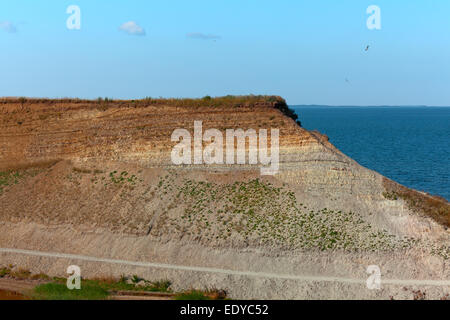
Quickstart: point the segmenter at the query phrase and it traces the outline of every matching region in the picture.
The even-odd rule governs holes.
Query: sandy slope
[[[13,263],[41,272],[62,275],[68,263],[78,262],[87,276],[139,274],[151,280],[170,278],[177,288],[216,286],[228,290],[232,297],[259,298],[409,298],[415,285],[409,284],[407,290],[402,283],[385,283],[382,290],[368,290],[365,285],[367,265],[380,265],[383,279],[447,281],[450,277],[448,263],[450,235],[444,220],[449,213],[449,203],[399,186],[375,172],[362,167],[331,145],[325,136],[302,129],[283,113],[283,100],[260,98],[244,103],[231,100],[218,108],[198,101],[199,107],[167,101],[113,102],[103,103],[84,101],[28,101],[4,100],[1,105],[0,164],[4,169],[0,217],[0,247],[193,267],[199,270],[179,270],[78,260],[73,258],[42,257],[8,252],[0,253],[0,264]],[[171,134],[176,127],[192,130],[194,120],[202,120],[205,128],[280,128],[280,172],[274,176],[261,177],[258,166],[175,166],[170,162]],[[438,298],[448,292],[448,286],[417,285],[431,297]],[[239,271],[243,274],[201,272],[202,268]],[[250,276],[254,273],[294,276],[290,278]],[[356,279],[356,283],[325,280],[330,278]],[[430,213],[439,214],[442,219],[430,218]],[[402,192],[415,199],[414,206]]]

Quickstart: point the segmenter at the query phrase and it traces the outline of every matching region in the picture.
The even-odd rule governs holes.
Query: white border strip
[[[246,276],[262,278],[282,279],[289,280],[297,280],[317,282],[336,282],[356,284],[366,284],[366,280],[338,277],[314,276],[304,276],[246,271],[239,271],[224,269],[166,264],[146,262],[139,262],[124,260],[101,258],[81,255],[58,253],[45,252],[28,250],[5,248],[0,248],[0,253],[10,253],[54,258],[73,259],[94,262],[117,264],[141,267],[156,268],[174,270],[185,271],[202,272],[224,274],[229,275]],[[382,284],[403,285],[440,286],[450,286],[450,280],[404,280],[389,279],[382,280]]]

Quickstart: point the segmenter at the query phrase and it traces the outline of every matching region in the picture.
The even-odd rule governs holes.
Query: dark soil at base
[[[0,300],[26,300],[26,297],[18,293],[10,291],[0,290]]]

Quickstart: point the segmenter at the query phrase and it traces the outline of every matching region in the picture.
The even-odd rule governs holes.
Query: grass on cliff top
[[[228,96],[214,97],[206,96],[202,98],[157,98],[147,97],[143,99],[129,100],[117,100],[101,97],[94,100],[76,99],[69,98],[63,99],[33,98],[1,98],[0,103],[4,104],[13,103],[18,103],[24,106],[28,104],[33,104],[40,103],[44,104],[67,103],[90,103],[118,105],[129,103],[147,105],[170,105],[184,107],[213,106],[219,107],[222,106],[235,106],[250,105],[260,103],[285,103],[284,99],[278,96],[262,95],[246,95],[240,96],[226,95]]]
[[[16,103],[21,110],[25,110],[29,105],[34,104],[53,105],[58,104],[63,106],[70,104],[83,104],[91,105],[102,111],[106,110],[113,107],[130,107],[141,108],[151,106],[170,106],[187,108],[210,107],[233,107],[254,106],[260,104],[272,104],[274,108],[278,109],[285,115],[296,121],[298,117],[293,110],[289,108],[285,100],[279,96],[263,95],[246,95],[240,96],[226,95],[228,96],[216,97],[206,96],[202,98],[157,98],[147,97],[143,99],[133,100],[117,100],[106,98],[99,98],[95,100],[67,99],[55,99],[23,98],[6,98],[0,99],[0,104],[11,104]],[[299,121],[297,125],[302,125]]]

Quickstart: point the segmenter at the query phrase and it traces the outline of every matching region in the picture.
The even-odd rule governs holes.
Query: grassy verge
[[[31,294],[31,298],[39,300],[102,300],[106,299],[109,295],[108,291],[102,288],[97,286],[87,285],[83,285],[80,290],[69,290],[65,284],[59,283],[48,283],[46,284],[38,285]]]
[[[116,292],[121,291],[125,291],[169,293],[170,291],[167,286],[168,281],[159,281],[147,286],[137,287],[132,284],[125,283],[118,281],[114,282],[101,280],[83,280],[82,285],[80,290],[69,290],[64,282],[53,282],[39,285],[35,287],[33,291],[29,296],[31,299],[40,300],[103,300],[107,299]],[[222,290],[190,290],[174,294],[174,300],[222,300],[226,299],[226,292]]]
[[[116,293],[121,291],[138,292],[149,292],[170,293],[170,281],[165,280],[152,282],[141,279],[139,279],[139,284],[134,282],[129,283],[126,278],[122,277],[121,279],[110,278],[94,279],[82,279],[81,290],[69,290],[66,285],[66,279],[60,278],[54,278],[52,282],[36,286],[30,296],[32,299],[43,300],[103,300]]]
[[[105,300],[112,296],[126,292],[127,295],[145,295],[145,293],[172,294],[176,300],[220,300],[226,298],[226,291],[214,289],[200,290],[190,290],[182,292],[173,293],[170,287],[172,283],[168,280],[150,281],[146,280],[134,275],[129,277],[123,276],[119,278],[110,277],[91,279],[81,279],[81,290],[68,290],[65,278],[51,277],[42,273],[34,274],[28,270],[20,268],[16,268],[11,265],[6,267],[0,267],[0,278],[19,280],[37,281],[36,285],[33,290],[20,297],[24,299],[43,300]]]

